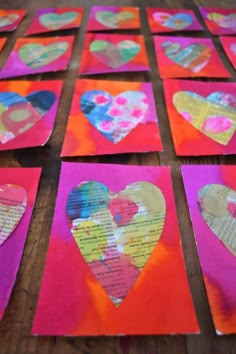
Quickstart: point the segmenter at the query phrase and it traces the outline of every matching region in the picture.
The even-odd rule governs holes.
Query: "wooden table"
[[[16,39],[24,34],[30,23],[37,7],[83,6],[85,10],[82,28],[78,30],[69,30],[68,33],[76,36],[70,67],[66,72],[55,73],[33,76],[33,80],[50,79],[64,79],[64,87],[54,131],[48,143],[43,147],[12,151],[0,152],[0,167],[22,167],[43,166],[43,171],[35,207],[24,253],[14,289],[11,296],[10,301],[0,326],[0,354],[7,354],[39,353],[46,354],[72,353],[95,354],[236,354],[236,336],[216,336],[213,325],[202,277],[187,206],[180,171],[180,164],[236,164],[236,156],[190,157],[176,157],[170,132],[164,100],[162,85],[156,65],[152,38],[148,28],[146,15],[144,10],[146,6],[158,7],[187,8],[193,9],[202,24],[203,22],[197,7],[199,5],[230,7],[236,7],[235,0],[178,0],[124,0],[120,1],[104,0],[59,0],[55,1],[51,0],[34,1],[30,0],[2,0],[0,7],[7,9],[22,8],[27,8],[27,15],[18,29],[10,35],[4,50],[0,57],[0,67],[4,63],[12,48]],[[148,73],[129,73],[118,75],[114,74],[104,75],[104,78],[118,80],[149,81],[153,82],[164,152],[157,153],[129,154],[106,156],[63,159],[69,161],[96,162],[141,165],[171,165],[173,182],[180,228],[185,259],[191,291],[201,330],[201,335],[157,336],[90,338],[36,337],[30,336],[30,330],[37,302],[47,249],[58,183],[61,162],[60,153],[79,63],[83,46],[84,31],[90,8],[93,4],[102,5],[118,5],[137,6],[141,7],[142,26],[141,30],[145,37],[152,71]],[[233,76],[232,82],[236,80],[236,74],[223,53],[217,37],[214,37],[214,42],[223,61]],[[205,30],[205,36],[210,34]]]

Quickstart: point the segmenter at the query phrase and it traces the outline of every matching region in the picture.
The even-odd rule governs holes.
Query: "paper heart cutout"
[[[79,14],[76,12],[70,11],[72,12],[67,12],[60,14],[54,13],[50,13],[44,14],[39,16],[39,21],[41,25],[50,30],[57,30],[72,23],[78,18]]]
[[[19,135],[30,129],[48,112],[54,103],[56,98],[55,94],[50,91],[43,90],[33,92],[25,97],[22,96],[14,92],[0,92],[0,143],[4,144],[11,140],[15,138]]]
[[[6,184],[1,186],[0,187],[0,248],[4,242],[5,242],[15,229],[19,223],[23,216],[25,212],[27,204],[27,194],[25,189],[21,186],[13,184]]]
[[[166,210],[165,200],[161,190],[151,183],[145,182],[137,182],[127,185],[125,189],[117,193],[112,192],[107,186],[101,183],[93,181],[83,182],[71,190],[68,197],[66,209],[70,230],[81,253],[90,270],[109,296],[113,303],[117,306],[121,303],[141,273],[161,236],[163,230]]]
[[[162,44],[162,48],[167,57],[171,60],[176,64],[195,73],[200,72],[208,63],[211,57],[211,50],[208,46],[203,44],[193,43],[184,47],[182,47],[180,43],[176,43],[167,41]]]
[[[129,21],[133,19],[136,16],[131,12],[127,11],[123,11],[115,13],[111,11],[97,11],[95,14],[95,19],[101,24],[109,28],[113,28],[112,29],[121,27],[125,25],[125,23],[129,24]]]
[[[12,13],[12,14],[1,15],[0,18],[0,28],[3,27],[5,27],[13,24],[19,19],[19,15],[17,14]]]
[[[127,63],[131,61],[141,50],[141,46],[137,42],[130,40],[123,40],[115,44],[108,41],[102,40],[96,40],[91,43],[89,49],[93,56],[101,62],[106,65],[114,69],[118,68]]]
[[[156,22],[162,26],[168,28],[177,30],[181,30],[186,28],[192,25],[193,21],[193,20],[192,16],[186,13],[177,13],[173,15],[163,12],[153,12],[152,16],[155,22]]]
[[[18,51],[20,59],[29,67],[32,69],[38,69],[47,65],[55,61],[63,55],[64,55],[67,50],[69,46],[68,42],[57,42],[52,44],[46,45],[35,43],[31,43],[23,45]]]
[[[236,55],[236,43],[233,43],[230,45],[230,49],[233,54]]]
[[[191,91],[178,91],[173,96],[173,102],[174,106],[178,112],[186,121],[199,131],[216,142],[223,145],[227,145],[231,139],[235,132],[236,124],[236,96],[222,92],[212,92],[208,97],[203,97]]]
[[[223,243],[232,254],[236,257],[236,191],[235,191],[224,185],[218,184],[207,184],[200,189],[198,193],[198,206],[202,216],[206,223],[219,240],[223,242]]]
[[[210,20],[215,22],[219,27],[232,29],[232,30],[236,29],[236,14],[223,15],[218,13],[208,13],[207,18]]]
[[[145,94],[140,91],[125,91],[114,97],[107,92],[100,90],[93,90],[85,92],[81,97],[80,102],[81,109],[92,125],[110,141],[115,144],[119,142],[127,136],[143,119],[149,107],[148,100]]]

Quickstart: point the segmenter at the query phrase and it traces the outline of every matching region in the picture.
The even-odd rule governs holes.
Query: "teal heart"
[[[56,30],[64,27],[72,23],[77,19],[78,15],[78,13],[76,12],[67,12],[62,14],[50,13],[44,14],[40,16],[39,15],[39,20],[40,24],[50,30]]]
[[[110,11],[97,11],[95,15],[96,20],[103,25],[110,28],[119,28],[122,24],[122,22],[130,20],[134,18],[134,14],[131,12],[127,11],[123,11],[116,13],[114,13]]]

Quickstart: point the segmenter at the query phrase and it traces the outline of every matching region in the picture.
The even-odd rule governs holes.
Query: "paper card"
[[[217,334],[227,334],[236,333],[236,280],[235,276],[236,268],[236,219],[235,215],[236,205],[236,166],[212,165],[199,166],[182,166],[182,172],[188,204],[190,211],[195,239],[204,280],[214,324]]]
[[[236,97],[235,93],[236,87],[236,83],[212,82],[204,82],[184,80],[164,80],[164,88],[167,110],[171,128],[176,154],[188,156],[197,155],[215,155],[236,154],[236,136],[235,132],[236,122]]]
[[[130,35],[89,33],[85,35],[85,42],[80,65],[79,72],[81,74],[91,74],[102,73],[117,72],[140,71],[150,71],[145,47],[144,38],[142,35]]]
[[[43,146],[48,140],[52,132],[57,112],[63,81],[4,81],[0,82],[0,151],[37,146]]]
[[[40,176],[41,172],[41,168],[0,168],[0,321],[2,318],[14,285],[21,259],[32,213],[36,196]]]
[[[18,26],[22,20],[25,15],[26,11],[24,10],[10,10],[0,9],[0,32],[10,32],[15,30]]]
[[[158,65],[161,78],[171,78],[194,77],[204,77],[227,78],[232,77],[226,69],[220,59],[212,41],[207,38],[174,37],[168,36],[154,36],[155,51],[156,51]]]
[[[236,34],[236,9],[216,8],[212,8],[200,7],[200,11],[207,26],[209,30],[212,34],[219,35],[225,35]]]
[[[157,8],[156,8],[146,8],[149,26],[152,33],[163,33],[167,32],[186,31],[200,31],[204,29],[200,24],[193,11],[192,10],[182,9]]]
[[[71,110],[68,122],[63,146],[61,156],[75,156],[109,154],[135,152],[162,151],[163,149],[160,136],[151,83],[122,82],[95,80],[78,80],[76,84]]]
[[[17,40],[13,49],[5,65],[0,72],[0,79],[34,74],[38,73],[53,72],[62,70],[66,70],[70,59],[74,38],[73,36],[61,36],[63,37],[33,38],[21,38]]]
[[[85,31],[115,30],[130,29],[140,29],[139,7],[132,7],[110,6],[92,6],[87,26]]]
[[[199,330],[189,289],[183,257],[174,202],[170,171],[168,167],[150,167],[97,164],[63,163],[62,168],[54,218],[41,290],[33,325],[32,333],[39,335],[103,335],[195,333]]]
[[[80,27],[82,18],[83,10],[82,8],[42,8],[38,9],[32,22],[25,35],[27,35],[50,32]]]
[[[236,37],[227,37],[221,36],[220,39],[222,45],[225,51],[228,58],[232,64],[235,70],[236,70]]]
[[[0,52],[1,52],[6,42],[7,38],[0,38]]]

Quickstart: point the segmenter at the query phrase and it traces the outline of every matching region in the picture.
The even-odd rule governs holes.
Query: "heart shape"
[[[141,46],[137,42],[130,40],[123,40],[115,44],[108,41],[102,40],[96,40],[91,43],[89,49],[93,56],[101,62],[106,65],[114,69],[118,68],[127,63],[131,61],[141,50]]]
[[[186,13],[177,13],[173,15],[163,12],[153,12],[152,16],[155,22],[156,22],[162,26],[168,28],[177,30],[181,30],[186,28],[192,25],[193,21],[193,20],[192,16]]]
[[[119,142],[127,136],[143,119],[149,107],[146,95],[140,91],[126,91],[114,97],[107,92],[100,90],[92,90],[86,92],[81,96],[80,103],[81,109],[92,125],[110,141],[115,144]]]
[[[116,28],[122,27],[127,23],[128,26],[130,20],[131,20],[136,16],[131,12],[127,11],[123,11],[115,13],[111,11],[97,11],[95,14],[95,19],[101,24],[109,28],[115,29]]]
[[[230,49],[233,54],[236,55],[236,43],[233,43],[230,45]]]
[[[70,11],[72,12],[66,12],[62,14],[53,13],[49,13],[45,14],[39,16],[39,21],[41,25],[50,30],[57,30],[66,26],[72,23],[78,18],[79,14],[76,12]]]
[[[199,131],[216,142],[223,145],[227,145],[235,132],[236,124],[236,96],[222,92],[212,92],[208,97],[203,97],[191,91],[178,91],[173,96],[173,102],[174,106],[178,112],[186,121]]]
[[[10,13],[12,14],[8,14],[0,16],[0,28],[3,27],[5,27],[13,24],[18,20],[20,16],[18,14]]]
[[[11,184],[6,184],[1,186],[0,187],[0,248],[4,242],[5,242],[15,229],[22,218],[25,212],[27,204],[27,195],[26,191],[22,186]]]
[[[23,45],[18,51],[20,59],[29,67],[32,69],[37,69],[45,66],[55,61],[63,55],[64,55],[67,50],[69,47],[69,43],[65,42],[57,42],[52,44],[46,45],[44,45],[36,43],[31,43]]]
[[[55,94],[50,91],[43,90],[33,92],[25,97],[22,96],[14,92],[0,92],[0,142],[3,144],[15,138],[19,135],[32,128],[50,109],[54,103],[56,98]]]
[[[68,198],[66,208],[69,226],[76,243],[79,248],[82,255],[89,268],[106,292],[114,304],[117,306],[121,303],[141,273],[161,236],[164,225],[166,206],[164,197],[160,189],[148,182],[137,182],[127,185],[125,189],[117,193],[112,192],[107,186],[101,183],[93,181],[83,182],[71,190]]]
[[[208,63],[211,57],[211,49],[207,46],[203,44],[193,43],[183,48],[180,43],[176,43],[167,41],[162,44],[162,48],[167,57],[171,60],[176,64],[195,73],[201,71]]]
[[[235,257],[236,255],[236,191],[235,191],[224,185],[216,184],[207,184],[200,189],[198,193],[198,203],[199,209],[203,218],[211,230]]]
[[[209,13],[207,16],[208,19],[215,22],[220,27],[224,28],[228,28],[234,30],[236,29],[236,14],[223,15],[218,13]]]

